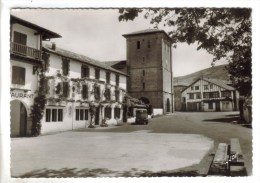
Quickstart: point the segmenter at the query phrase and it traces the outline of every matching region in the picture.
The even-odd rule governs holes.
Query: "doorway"
[[[11,137],[14,137],[18,136],[23,137],[27,135],[27,112],[26,108],[24,104],[18,100],[13,100],[15,101],[11,101],[11,110],[10,114],[11,120]]]
[[[220,102],[218,100],[216,103],[216,111],[219,112],[220,110]]]
[[[95,120],[95,125],[99,125],[99,117],[100,111],[100,107],[96,107]]]

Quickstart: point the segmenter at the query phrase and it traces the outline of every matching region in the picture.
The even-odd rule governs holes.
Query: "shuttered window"
[[[82,78],[87,77],[89,77],[89,67],[86,65],[82,65],[81,70],[81,76]]]
[[[69,59],[65,58],[63,58],[62,61],[62,65],[63,75],[66,76],[69,74]]]
[[[12,84],[16,84],[25,85],[25,68],[20,67],[16,66],[13,66],[12,69]]]
[[[14,35],[13,42],[24,45],[28,44],[27,43],[27,35],[19,32],[14,31]]]
[[[119,75],[116,75],[116,86],[119,86],[119,82],[120,80]]]
[[[69,83],[67,82],[63,82],[63,97],[68,97],[69,95]]]
[[[100,69],[96,68],[95,71],[95,79],[99,79],[100,77]]]
[[[105,110],[105,118],[111,119],[111,107],[106,107]]]
[[[88,97],[88,85],[84,85],[86,84],[82,85],[82,97],[83,99],[87,99]]]
[[[120,117],[121,109],[117,107],[114,109],[114,118],[116,118],[120,119]]]
[[[106,82],[109,83],[110,83],[110,72],[106,72]]]

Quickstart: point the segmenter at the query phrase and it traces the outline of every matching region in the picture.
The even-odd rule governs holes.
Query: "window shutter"
[[[63,75],[66,76],[69,74],[69,59],[65,58],[62,58],[62,65]]]
[[[81,78],[84,78],[85,76],[85,68],[83,64],[81,67]]]
[[[88,97],[88,85],[82,85],[82,97],[83,99],[87,99]]]
[[[20,67],[16,66],[13,66],[12,69],[12,84],[16,84],[25,85],[25,68]]]
[[[69,83],[67,82],[63,82],[63,97],[68,97],[69,93]]]

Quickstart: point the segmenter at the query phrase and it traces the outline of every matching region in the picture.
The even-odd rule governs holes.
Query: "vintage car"
[[[136,116],[135,123],[138,124],[146,124],[147,126],[148,122],[148,118],[147,109],[137,109],[136,112]]]

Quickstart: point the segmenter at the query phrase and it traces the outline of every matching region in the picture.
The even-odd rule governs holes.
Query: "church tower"
[[[129,75],[128,82],[128,92],[130,96],[143,100],[145,103],[149,103],[153,106],[154,110],[154,114],[162,114],[173,112],[173,86],[172,82],[173,78],[172,69],[172,53],[171,48],[172,42],[170,38],[165,31],[157,29],[150,29],[122,35],[126,38],[127,46],[127,74]]]

